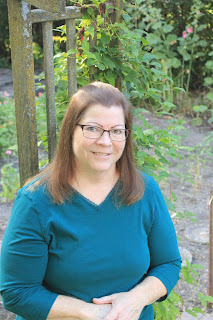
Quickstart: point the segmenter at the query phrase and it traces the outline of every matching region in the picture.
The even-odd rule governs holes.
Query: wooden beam
[[[36,23],[50,21],[56,21],[70,19],[80,18],[82,15],[80,8],[72,6],[65,8],[65,13],[54,13],[39,9],[35,9],[31,11],[31,15],[32,23]]]
[[[47,123],[48,147],[48,153],[49,161],[51,162],[55,154],[56,148],[56,122],[55,99],[55,94],[54,71],[54,60],[53,55],[54,57],[53,48],[53,22],[48,21],[42,24],[43,28],[43,43],[44,61],[45,81],[46,101]]]
[[[42,0],[44,1],[38,0],[25,0],[25,2],[26,2],[40,9],[41,9],[52,12],[59,13],[65,13],[65,8],[66,4],[65,0]]]
[[[34,77],[34,63],[33,58],[32,35],[31,12],[30,5],[23,1],[17,0],[8,0],[8,6],[9,26],[11,51],[13,78],[15,105],[18,151],[19,163],[20,181],[21,187],[27,179],[39,172],[38,161],[37,139],[36,126],[35,92]]]

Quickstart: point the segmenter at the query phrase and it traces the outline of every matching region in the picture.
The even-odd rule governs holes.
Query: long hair
[[[124,113],[125,121],[125,127],[132,130],[132,117],[131,108],[127,99],[118,89],[108,84],[100,82],[93,82],[78,90],[77,92],[72,98],[66,111],[62,124],[58,145],[55,156],[50,164],[41,172],[26,182],[26,184],[37,178],[35,182],[30,187],[32,190],[40,185],[45,185],[47,189],[52,197],[53,201],[59,204],[63,203],[65,199],[71,200],[72,190],[68,182],[75,175],[74,158],[72,147],[72,139],[76,125],[81,119],[86,111],[91,105],[98,104],[108,108],[112,106],[121,106]],[[122,155],[116,164],[118,171],[120,174],[119,187],[116,192],[116,198],[120,199],[119,202],[128,205],[132,204],[137,201],[143,196],[144,190],[144,184],[141,175],[138,171],[134,160],[132,135],[130,130],[130,133],[126,141],[125,147]]]

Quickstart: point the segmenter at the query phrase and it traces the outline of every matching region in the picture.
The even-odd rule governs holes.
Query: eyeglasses
[[[122,141],[126,140],[130,131],[130,129],[117,129],[105,130],[101,128],[96,126],[86,125],[76,124],[81,127],[84,137],[92,139],[96,139],[100,138],[103,134],[105,132],[109,132],[110,139],[113,141]]]

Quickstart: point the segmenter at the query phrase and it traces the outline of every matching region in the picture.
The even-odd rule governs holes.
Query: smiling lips
[[[101,156],[107,156],[111,154],[109,153],[104,153],[96,152],[92,152],[95,154]]]

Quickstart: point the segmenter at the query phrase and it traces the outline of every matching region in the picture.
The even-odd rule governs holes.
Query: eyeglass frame
[[[75,124],[79,126],[80,126],[82,130],[83,136],[89,139],[98,139],[105,133],[103,132],[108,132],[109,134],[109,136],[112,141],[121,142],[125,141],[128,137],[128,136],[131,131],[131,129],[125,129],[127,128],[121,129],[119,130],[124,130],[126,134],[125,134],[126,136],[124,140],[115,140],[111,138],[111,131],[114,129],[106,130],[100,127],[96,126],[89,125]],[[84,134],[84,127],[87,126],[96,127],[102,130],[102,135],[101,133],[100,137],[96,138],[86,137]]]

